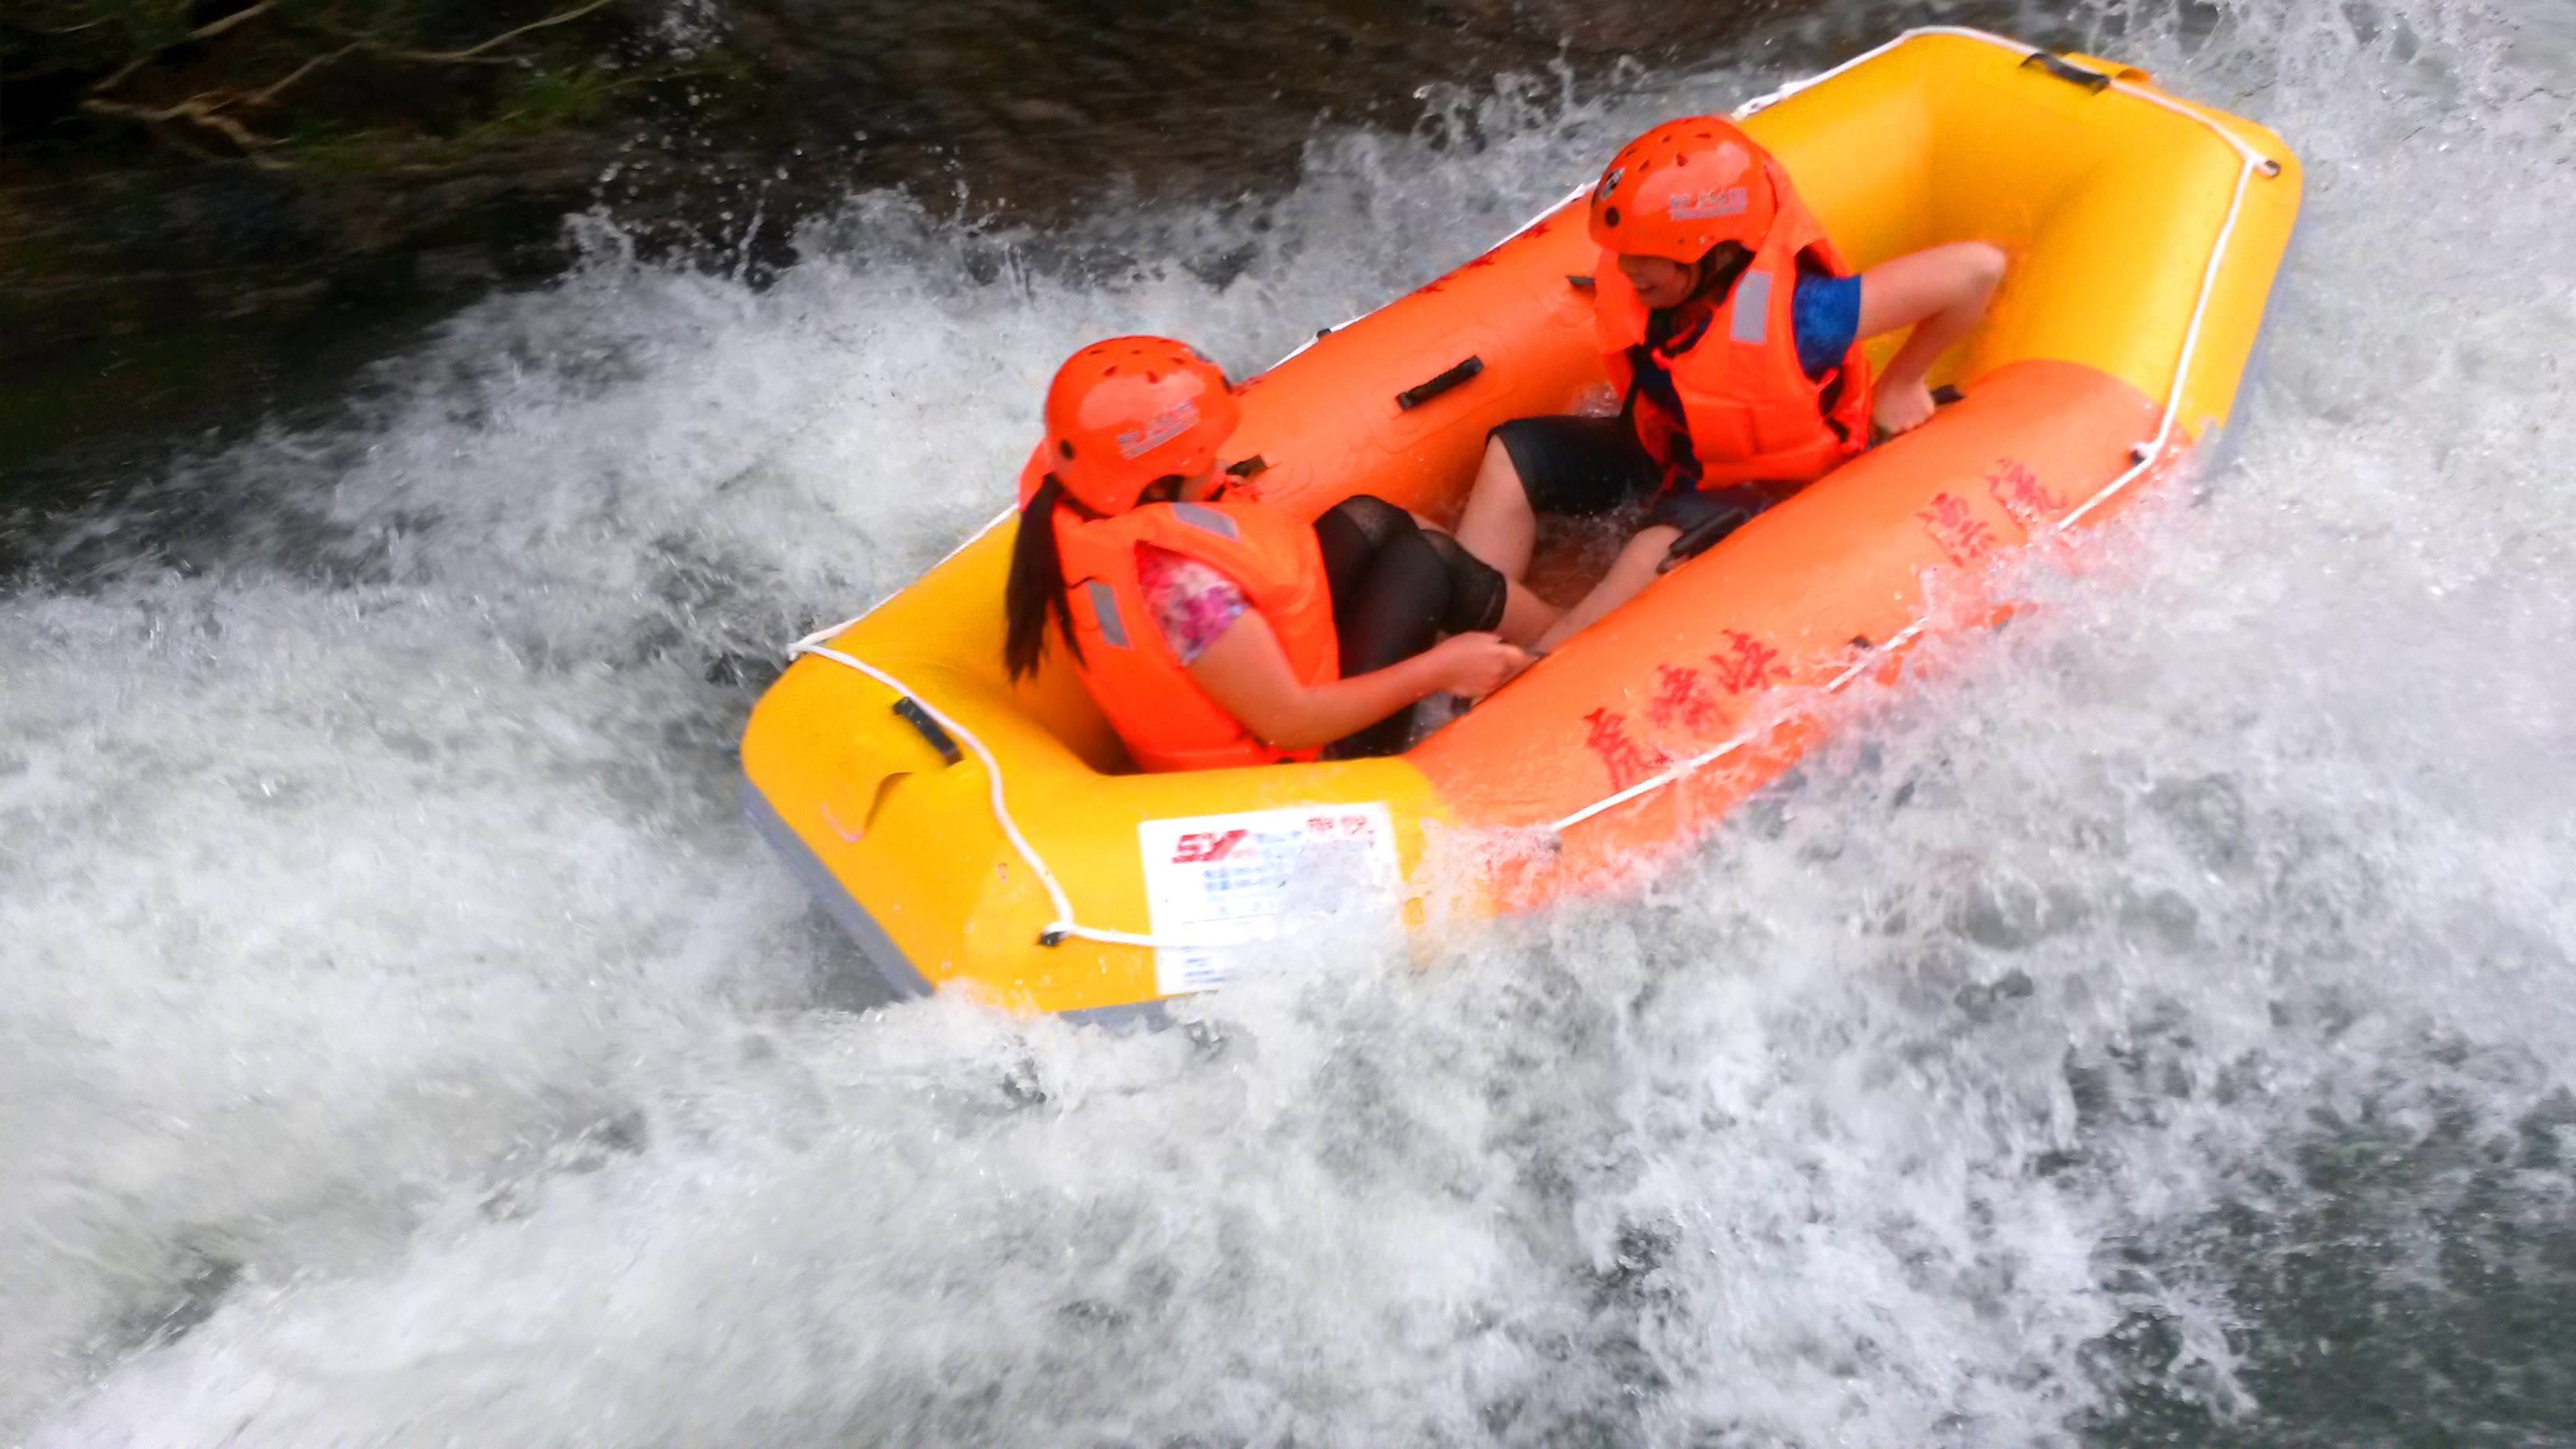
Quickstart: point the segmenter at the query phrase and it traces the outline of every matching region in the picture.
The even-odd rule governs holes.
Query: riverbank
[[[0,369],[12,379],[0,418],[0,510],[53,509],[155,465],[174,446],[233,435],[262,418],[328,404],[362,366],[492,289],[543,284],[573,259],[565,217],[596,209],[652,256],[717,256],[755,279],[793,259],[796,226],[858,191],[894,187],[967,215],[1039,221],[1077,214],[1114,187],[1163,200],[1267,193],[1288,184],[1320,126],[1414,124],[1443,87],[1482,92],[1506,72],[1590,85],[1629,57],[1670,63],[1807,8],[1802,0],[1742,0],[1671,17],[1643,4],[1471,0],[1397,15],[1357,1],[1254,0],[1222,10],[1149,3],[1105,12],[1035,0],[931,11],[880,0],[623,0],[604,6],[423,4],[400,36],[340,55],[341,40],[255,4],[175,4],[180,44],[112,46],[0,24]],[[202,95],[228,96],[246,143],[184,115],[155,121],[84,105],[101,97],[154,116]],[[64,25],[95,0],[52,0]],[[311,65],[265,105],[246,104]]]

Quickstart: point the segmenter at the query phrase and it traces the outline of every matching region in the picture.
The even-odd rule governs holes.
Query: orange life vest
[[[1777,217],[1752,258],[1697,335],[1663,360],[1681,404],[1687,440],[1703,489],[1740,483],[1807,484],[1863,449],[1869,438],[1871,391],[1868,364],[1857,337],[1835,369],[1822,380],[1809,379],[1798,356],[1792,310],[1801,255],[1838,278],[1852,275],[1775,161],[1767,163],[1780,201]],[[1616,265],[1616,256],[1604,251],[1595,273],[1595,331],[1613,380],[1631,398],[1633,422],[1648,453],[1669,467],[1678,459],[1672,423],[1660,409],[1633,397],[1636,381],[1629,349],[1646,344],[1650,312]]]
[[[1214,768],[1317,758],[1318,749],[1281,750],[1255,737],[1202,690],[1164,640],[1140,586],[1136,564],[1137,544],[1148,544],[1208,564],[1236,583],[1276,636],[1297,680],[1311,687],[1339,678],[1339,649],[1327,576],[1312,524],[1271,505],[1236,499],[1202,503],[1146,504],[1114,518],[1086,519],[1070,506],[1055,510],[1056,536],[1083,682],[1140,767],[1152,771]]]

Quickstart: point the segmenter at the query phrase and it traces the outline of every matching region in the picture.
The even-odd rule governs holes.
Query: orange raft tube
[[[2037,541],[2103,519],[2166,475],[2225,420],[2298,208],[2299,169],[2284,143],[2262,126],[2170,96],[2142,72],[2088,57],[2057,57],[1974,31],[1923,30],[1740,109],[1857,267],[1950,239],[2002,244],[2013,261],[1987,321],[1935,374],[1964,395],[1918,431],[1862,455],[1701,554],[1399,758],[1140,775],[1061,661],[1015,689],[1000,669],[1009,516],[861,618],[810,638],[755,711],[742,744],[748,812],[902,994],[962,986],[1019,1009],[1112,1013],[1214,985],[1318,897],[1422,926],[1440,900],[1511,911],[1600,886],[1674,849],[1787,767],[1825,725],[1824,701],[1928,635],[1993,617],[1992,563]],[[1436,281],[1316,341],[1244,385],[1244,422],[1226,451],[1266,499],[1312,518],[1349,493],[1373,493],[1433,518],[1454,517],[1492,426],[1511,418],[1580,410],[1608,395],[1584,284],[1598,263],[1578,196]]]

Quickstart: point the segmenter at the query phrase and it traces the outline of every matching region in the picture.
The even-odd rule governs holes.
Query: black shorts
[[[1343,644],[1345,675],[1374,671],[1428,647],[1439,634],[1490,630],[1498,627],[1507,601],[1504,576],[1471,555],[1445,532],[1420,529],[1409,512],[1369,495],[1353,495],[1318,518],[1314,527]]]
[[[1429,649],[1441,635],[1495,629],[1504,613],[1507,586],[1501,574],[1468,553],[1447,534],[1421,528],[1407,511],[1369,495],[1354,495],[1316,519],[1314,530],[1330,589],[1342,677],[1350,678],[1380,670]],[[1409,705],[1333,744],[1328,757],[1346,759],[1395,753],[1408,744],[1414,710]]]
[[[1563,516],[1596,516],[1639,504],[1649,505],[1640,527],[1671,526],[1687,533],[1729,513],[1748,519],[1771,502],[1769,495],[1751,487],[1666,489],[1665,469],[1648,454],[1627,421],[1620,417],[1563,415],[1518,419],[1500,425],[1491,435],[1505,447],[1534,510]]]

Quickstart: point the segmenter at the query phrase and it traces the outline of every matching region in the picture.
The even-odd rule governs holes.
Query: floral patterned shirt
[[[1138,543],[1136,557],[1139,584],[1156,627],[1181,664],[1192,664],[1247,610],[1249,604],[1240,586],[1218,569],[1197,560],[1150,544]]]

